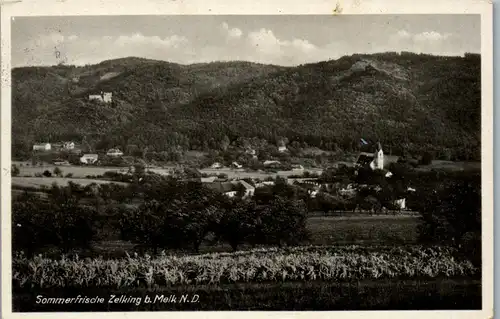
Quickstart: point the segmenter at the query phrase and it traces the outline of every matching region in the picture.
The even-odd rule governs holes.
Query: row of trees
[[[383,202],[385,196],[390,196],[384,190],[377,192],[370,187],[360,191],[356,198],[346,199],[325,191],[312,199],[304,188],[288,185],[283,179],[278,179],[272,188],[258,188],[251,199],[230,198],[209,189],[197,182],[184,182],[168,177],[145,173],[139,170],[129,180],[129,185],[125,187],[115,184],[89,185],[85,187],[72,183],[65,187],[54,186],[46,191],[45,196],[38,196],[27,193],[13,199],[12,209],[13,231],[13,248],[31,254],[47,246],[53,246],[67,252],[73,249],[89,249],[92,241],[104,239],[109,231],[117,233],[123,239],[149,249],[190,249],[197,251],[202,244],[228,243],[235,251],[242,245],[296,245],[308,240],[306,222],[309,211],[321,209],[326,211],[345,210],[354,205],[370,209]],[[479,173],[469,172],[448,173],[435,171],[423,172],[396,170],[388,189],[400,185],[402,191],[409,182],[419,190],[407,201],[422,214],[422,225],[419,230],[421,242],[455,245],[476,261],[480,260],[481,216],[481,179]],[[329,171],[321,178],[342,180],[349,177],[350,168],[340,168],[335,174]]]
[[[50,246],[59,248],[62,252],[68,252],[74,249],[90,249],[92,241],[98,240],[111,230],[120,234],[122,239],[156,251],[161,248],[198,250],[204,241],[208,244],[227,243],[235,250],[243,244],[254,245],[295,245],[309,238],[306,229],[307,207],[303,201],[285,197],[278,193],[258,200],[244,200],[238,197],[230,198],[215,192],[195,182],[182,182],[159,178],[125,188],[117,185],[107,185],[82,187],[72,183],[67,187],[52,186],[44,198],[27,193],[13,199],[13,248],[31,254]],[[129,204],[123,204],[126,196]],[[116,200],[123,202],[118,205]]]

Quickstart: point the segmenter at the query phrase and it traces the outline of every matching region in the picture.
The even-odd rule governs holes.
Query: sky
[[[79,65],[92,64],[111,59],[132,56],[162,60],[183,64],[235,60],[290,66],[339,58],[345,55],[391,51],[405,51],[444,55],[462,55],[466,52],[480,53],[480,15],[427,15],[265,15],[243,16],[239,15],[225,16],[221,15],[133,16],[84,16],[14,17],[11,24],[12,45],[12,67],[63,64]]]

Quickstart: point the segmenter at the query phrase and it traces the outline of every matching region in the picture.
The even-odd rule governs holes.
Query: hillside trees
[[[184,66],[159,61],[137,60],[118,60],[111,64],[91,66],[85,71],[89,75],[79,83],[82,94],[67,93],[65,79],[72,79],[69,71],[59,67],[43,68],[18,68],[13,70],[13,146],[13,156],[24,158],[35,140],[79,140],[86,135],[94,148],[105,148],[133,144],[141,148],[148,146],[157,152],[168,151],[177,147],[181,149],[226,149],[227,140],[233,141],[239,138],[262,139],[272,144],[281,138],[288,140],[290,144],[314,146],[330,150],[356,151],[359,138],[376,140],[382,137],[384,145],[399,153],[406,149],[415,154],[425,148],[440,155],[452,150],[449,158],[475,160],[480,159],[480,56],[471,55],[466,58],[404,54],[398,55],[388,54],[358,55],[290,68],[242,63],[227,63]],[[86,91],[97,89],[113,92],[113,105],[97,107],[86,101]],[[350,68],[361,59],[368,61],[372,67],[368,70],[351,73]],[[117,72],[117,76],[103,82],[99,78],[108,72]]]

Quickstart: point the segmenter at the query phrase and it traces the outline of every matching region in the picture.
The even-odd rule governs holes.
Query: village
[[[492,313],[469,311],[490,309],[491,253],[484,239],[490,239],[492,185],[484,174],[492,166],[489,154],[492,128],[488,109],[491,86],[488,48],[491,12],[480,2],[451,14],[438,11],[412,15],[414,9],[375,7],[377,14],[351,14],[347,11],[373,12],[374,7],[335,7],[333,16],[311,2],[300,8],[231,9],[229,4],[196,9],[192,14],[176,14],[186,9],[185,3],[172,3],[169,8],[141,3],[134,12],[110,3],[109,11],[99,2],[97,11],[56,10],[29,11],[24,0],[2,9],[7,34],[1,48],[10,58],[3,65],[5,132],[3,139],[10,148],[4,155],[4,166],[3,261],[7,317],[9,313],[153,311],[363,311],[467,310],[469,317],[492,317]],[[84,302],[97,296],[114,302]]]
[[[22,182],[23,178],[35,179],[26,173],[40,171],[33,175],[40,178],[40,185],[46,185],[51,180],[46,177],[63,177],[63,174],[50,174],[56,166],[58,171],[64,170],[66,178],[79,178],[106,180],[113,173],[130,177],[139,167],[147,173],[171,176],[186,171],[190,181],[194,180],[229,197],[251,198],[257,190],[263,191],[281,183],[296,187],[306,192],[311,199],[333,195],[344,201],[354,200],[361,192],[381,193],[384,189],[380,183],[360,179],[358,175],[362,172],[370,171],[382,176],[383,180],[390,180],[393,174],[388,168],[393,164],[398,163],[399,157],[385,154],[380,142],[362,148],[366,150],[371,148],[373,152],[360,152],[353,163],[343,162],[330,167],[316,168],[305,167],[300,164],[283,164],[277,157],[260,161],[256,150],[250,147],[239,150],[259,165],[260,169],[246,166],[235,161],[229,162],[214,162],[203,167],[190,167],[185,165],[165,166],[140,161],[141,165],[117,147],[111,148],[105,151],[88,153],[82,151],[82,146],[72,141],[66,141],[57,143],[37,143],[33,145],[33,155],[52,154],[52,163],[27,162],[18,163],[22,172],[14,178],[13,183]],[[388,210],[402,212],[408,211],[406,195],[413,195],[417,190],[408,184],[405,191],[394,194],[389,202],[368,205],[373,213]],[[325,177],[329,173],[335,175],[340,171],[348,173],[349,177],[340,182]],[[289,151],[285,143],[277,143],[276,153],[285,156]],[[339,210],[361,210],[359,205],[345,206]],[[116,166],[112,165],[113,161],[122,165]],[[72,162],[63,158],[73,158]],[[363,139],[362,144],[369,144]],[[78,171],[84,169],[86,174]],[[180,174],[185,178],[187,174]]]

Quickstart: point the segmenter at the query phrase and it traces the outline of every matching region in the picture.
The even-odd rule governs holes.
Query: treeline
[[[235,250],[242,245],[296,245],[308,239],[306,228],[307,208],[303,201],[275,192],[271,198],[263,198],[243,199],[240,194],[235,198],[229,198],[208,188],[197,182],[182,182],[156,176],[132,183],[128,188],[112,184],[84,187],[71,183],[66,187],[53,186],[47,190],[46,196],[39,196],[26,193],[13,199],[12,211],[13,233],[13,249],[30,254],[52,247],[67,253],[77,249],[91,250],[92,242],[103,238],[114,232],[119,233],[120,238],[156,252],[160,249],[189,249],[197,251],[202,243],[227,243]]]
[[[352,175],[348,168],[325,172],[320,180],[334,186],[323,188],[313,199],[307,189],[301,186],[289,185],[282,179],[277,179],[274,186],[257,188],[253,197],[244,199],[244,192],[238,191],[235,197],[231,198],[210,189],[197,182],[182,181],[172,178],[137,171],[131,178],[128,186],[109,184],[81,186],[70,182],[66,188],[55,185],[38,195],[27,192],[13,197],[12,210],[12,238],[14,251],[24,251],[27,255],[54,250],[66,253],[81,249],[92,252],[92,242],[106,240],[113,236],[134,243],[139,248],[148,250],[175,249],[198,251],[201,245],[229,244],[234,251],[243,246],[275,246],[307,244],[309,236],[306,224],[309,214],[319,209],[328,212],[342,212],[353,207],[376,211],[380,204],[388,208],[392,200],[404,195],[409,207],[421,213],[422,225],[419,231],[421,242],[427,244],[444,244],[458,247],[459,251],[479,263],[481,252],[481,174],[474,172],[420,172],[396,165],[393,176],[385,182],[379,173]],[[352,197],[339,195],[336,182],[344,183],[351,180],[358,184],[367,184],[366,188],[361,189]],[[410,185],[418,191],[410,194],[406,188]]]
[[[469,55],[462,57],[440,57],[407,53],[401,54],[386,53],[373,55],[354,55],[335,60],[289,68],[239,63],[181,67],[163,62],[149,62],[133,61],[134,68],[119,69],[124,73],[107,81],[98,81],[95,88],[113,92],[114,102],[110,105],[101,105],[68,95],[66,88],[71,72],[59,68],[38,70],[16,69],[13,73],[13,133],[14,155],[20,149],[29,148],[35,140],[87,139],[93,146],[125,146],[130,144],[160,152],[178,148],[186,150],[218,149],[226,137],[232,142],[241,137],[263,139],[273,144],[279,137],[286,137],[290,143],[295,142],[328,150],[357,151],[360,138],[380,142],[398,156],[406,152],[417,153],[424,149],[434,152],[439,159],[476,160],[480,158],[480,113],[481,106],[480,55]],[[373,66],[364,71],[350,72],[351,67],[360,60],[370,61]],[[94,67],[97,73],[115,69],[100,65]],[[87,72],[92,72],[93,67],[89,66]]]

